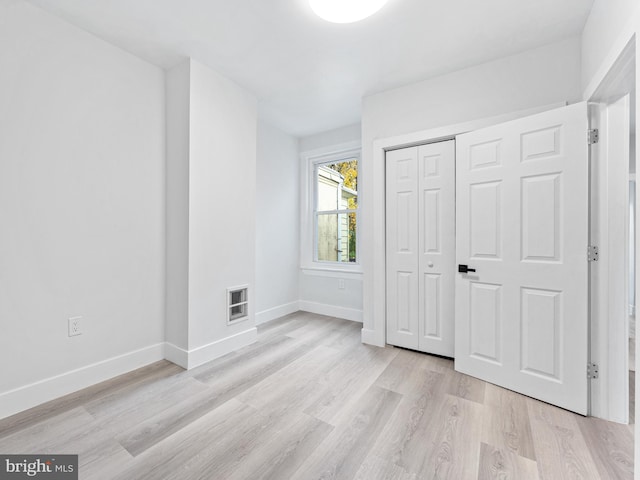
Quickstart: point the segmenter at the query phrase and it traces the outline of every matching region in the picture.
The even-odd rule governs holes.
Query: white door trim
[[[623,44],[621,35],[618,55],[611,53],[607,59],[606,70],[590,88],[589,101],[594,103],[590,111],[591,122],[599,122],[600,142],[591,148],[592,160],[592,242],[598,245],[601,253],[599,261],[591,266],[592,277],[591,360],[599,365],[600,377],[597,382],[592,382],[592,396],[591,415],[620,423],[628,423],[629,386],[628,381],[628,325],[626,311],[627,277],[622,273],[627,273],[626,249],[622,250],[620,246],[628,243],[624,219],[620,219],[620,207],[628,208],[628,158],[623,159],[624,165],[619,165],[621,156],[628,157],[628,132],[618,132],[622,127],[610,129],[613,123],[621,125],[629,121],[630,108],[636,108],[628,102],[624,106],[618,100],[631,92],[634,88],[636,45],[633,37]],[[609,179],[610,174],[617,177],[615,181]],[[615,143],[623,143],[622,148]]]
[[[591,263],[591,362],[599,365],[599,379],[591,383],[592,406],[591,415],[611,421],[627,424],[629,419],[628,312],[628,255],[629,223],[628,218],[629,113],[629,96],[625,95],[618,101],[590,106],[591,128],[597,127],[600,133],[599,143],[591,146],[591,244],[599,246],[599,261]]]
[[[588,100],[592,99],[608,77],[615,69],[616,64],[623,54],[625,50],[634,40],[637,31],[640,31],[640,5],[633,16],[632,15],[622,29],[604,58],[596,72],[590,80],[583,93],[583,99]]]

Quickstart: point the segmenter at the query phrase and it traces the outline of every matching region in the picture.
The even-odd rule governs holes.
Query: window
[[[336,272],[341,272],[347,275],[361,275],[361,240],[358,235],[362,203],[359,190],[359,170],[361,163],[361,143],[354,141],[307,151],[301,153],[301,163],[300,256],[300,266],[305,275],[324,276],[331,276]]]
[[[315,262],[358,263],[357,246],[358,202],[358,156],[350,156],[342,159],[315,163],[313,168],[315,235],[314,258]]]

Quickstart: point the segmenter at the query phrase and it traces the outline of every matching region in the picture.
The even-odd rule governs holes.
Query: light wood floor
[[[452,361],[396,348],[376,348],[360,344],[360,324],[300,312],[261,327],[257,343],[189,372],[164,361],[0,421],[0,453],[79,453],[81,478],[106,480],[167,479],[187,480],[192,479],[359,479],[363,480],[472,479],[633,479],[633,437],[631,427],[585,418],[455,372]]]

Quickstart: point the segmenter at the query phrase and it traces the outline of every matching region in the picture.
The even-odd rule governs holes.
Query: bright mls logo
[[[78,455],[0,455],[0,480],[34,479],[63,480],[78,480]]]

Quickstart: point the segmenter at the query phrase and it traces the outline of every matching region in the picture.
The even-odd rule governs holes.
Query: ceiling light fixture
[[[382,8],[387,2],[387,0],[308,0],[313,11],[320,17],[330,22],[337,23],[350,23],[358,21],[368,17],[372,15]]]

